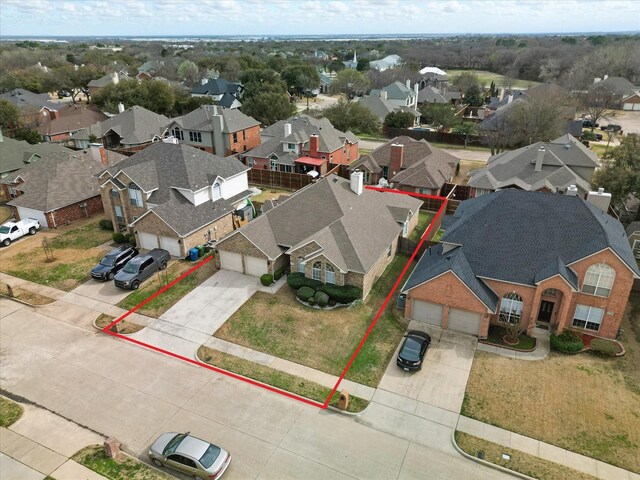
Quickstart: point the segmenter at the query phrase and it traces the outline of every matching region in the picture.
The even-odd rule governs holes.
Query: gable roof
[[[0,143],[0,175],[4,175],[10,172],[13,172],[27,166],[30,162],[40,158],[50,153],[71,152],[71,150],[54,143],[42,143],[33,145],[23,140],[16,140],[12,138],[4,137]],[[12,182],[15,180],[15,174],[3,179]]]
[[[627,235],[630,236],[635,233],[640,233],[640,221],[634,221],[627,226],[626,231]]]
[[[31,107],[39,110],[43,108],[46,108],[54,111],[61,107],[61,104],[57,104],[51,101],[48,93],[38,94],[24,89],[18,88],[8,92],[0,93],[0,100],[6,100],[11,104],[19,108]]]
[[[112,72],[114,73],[109,73],[97,79],[92,80],[88,82],[87,87],[101,88],[109,85],[118,83],[120,81],[133,80],[131,77],[123,72]]]
[[[222,78],[215,79],[211,79],[205,84],[194,87],[190,92],[196,94],[222,95],[225,93],[235,94],[242,88],[242,84],[230,82]]]
[[[175,123],[182,128],[187,130],[202,131],[213,131],[212,118],[215,116],[221,116],[223,120],[223,133],[231,133],[260,125],[260,122],[236,109],[229,109],[214,105],[202,105],[202,106],[185,115],[175,118],[171,124]]]
[[[138,145],[151,142],[156,138],[162,138],[167,130],[168,125],[171,121],[166,116],[158,114],[139,106],[133,106],[123,112],[113,116],[106,120],[98,123],[91,126],[88,133],[93,134],[100,138],[104,136],[111,130],[121,137],[121,145]]]
[[[153,60],[149,60],[142,64],[138,69],[138,73],[152,73],[157,72],[161,70],[165,67],[164,61]]]
[[[58,110],[60,116],[56,118],[49,117],[48,121],[42,123],[37,127],[37,131],[42,135],[53,135],[61,133],[74,132],[89,127],[97,122],[103,121],[109,118],[109,117],[92,105],[84,106],[76,104],[67,104]]]
[[[415,93],[413,89],[409,88],[401,82],[396,81],[391,84],[383,88],[382,91],[386,91],[387,95],[387,99],[406,100],[408,97],[415,96]]]
[[[295,192],[238,231],[274,260],[286,251],[292,251],[311,242],[318,243],[322,252],[339,268],[344,271],[367,272],[402,230],[402,226],[397,220],[398,216],[405,220],[409,212],[417,212],[422,202],[407,195],[401,195],[365,189],[361,195],[355,194],[350,188],[350,181],[334,174]]]
[[[440,91],[437,87],[427,86],[419,91],[417,99],[418,103],[448,103],[449,101]]]
[[[236,103],[239,105],[241,105],[239,101],[234,95],[227,92],[223,94],[223,95],[218,102],[218,106],[219,105],[226,108],[230,108]]]
[[[385,57],[383,59],[371,61],[369,63],[370,68],[381,70],[387,70],[385,69],[393,68],[405,62],[399,55],[393,54]]]
[[[633,85],[630,81],[625,78],[621,77],[609,77],[605,79],[594,83],[590,87],[590,91],[599,87],[604,87],[617,95],[625,96],[629,96],[634,94],[638,92],[639,88]]]

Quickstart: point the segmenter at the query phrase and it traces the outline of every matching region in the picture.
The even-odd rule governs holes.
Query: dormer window
[[[288,143],[287,146],[288,150],[295,150],[295,146],[296,147],[294,143]]]
[[[139,186],[132,182],[128,187],[128,191],[131,205],[139,207],[143,207],[142,192]]]
[[[175,127],[172,132],[173,136],[177,139],[180,140],[184,140],[184,132],[182,131],[177,127]]]
[[[216,181],[213,186],[213,199],[214,201],[219,199],[222,197],[221,192],[221,187],[220,183]]]

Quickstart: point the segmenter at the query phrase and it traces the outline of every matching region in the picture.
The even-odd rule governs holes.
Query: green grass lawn
[[[505,343],[503,339],[507,332],[504,328],[493,324],[489,329],[488,335],[486,341],[489,343],[500,345],[520,350],[532,350],[536,344],[536,339],[528,336],[524,333],[519,336],[520,342],[516,345],[512,345]]]
[[[502,88],[504,84],[504,76],[500,74],[482,70],[469,70],[453,69],[447,71],[450,81],[453,81],[454,78],[465,72],[472,73],[478,76],[481,86],[489,87],[492,81],[495,82],[496,87]],[[514,80],[513,87],[520,89],[524,89],[538,85],[541,83],[527,80]]]
[[[75,454],[71,459],[111,480],[170,480],[175,478],[173,476],[155,469],[134,458],[124,455],[118,460],[111,459],[106,455],[102,446],[98,445],[93,445],[85,448]]]
[[[420,210],[419,215],[418,222],[416,226],[409,236],[409,240],[416,242],[418,242],[428,227],[432,220],[435,215],[435,212],[427,212]]]
[[[8,427],[17,421],[22,415],[24,410],[22,406],[4,397],[0,397],[0,427]]]

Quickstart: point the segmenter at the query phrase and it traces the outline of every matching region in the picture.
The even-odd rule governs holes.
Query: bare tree
[[[591,120],[591,131],[593,131],[598,120],[608,115],[615,105],[618,99],[616,95],[605,86],[599,85],[601,86],[596,85],[590,89],[585,93],[582,94],[582,101],[587,113]]]

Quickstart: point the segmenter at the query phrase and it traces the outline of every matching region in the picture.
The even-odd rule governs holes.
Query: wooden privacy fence
[[[417,140],[425,139],[429,142],[442,143],[464,146],[465,142],[464,138],[460,135],[451,133],[409,129],[395,128],[387,128],[385,132],[388,138],[393,138],[399,136],[407,136]],[[470,135],[466,144],[476,143],[480,142],[480,137],[478,136]]]
[[[314,181],[309,175],[303,174],[291,173],[257,169],[252,168],[248,172],[248,180],[250,184],[260,185],[261,186],[282,188],[294,190],[298,190],[308,185]]]

